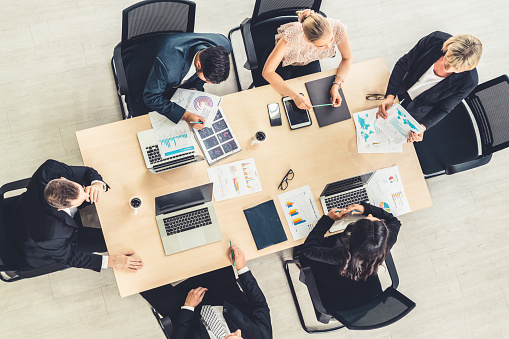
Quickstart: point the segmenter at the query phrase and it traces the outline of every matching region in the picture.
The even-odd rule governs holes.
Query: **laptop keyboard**
[[[347,207],[352,204],[359,204],[362,202],[369,200],[366,189],[361,187],[360,189],[354,190],[344,193],[339,194],[325,198],[325,203],[328,211],[333,208],[342,209]]]
[[[363,183],[363,181],[360,175],[356,177],[349,178],[342,180],[338,181],[328,184],[327,189],[323,194],[325,196],[329,196],[346,190],[349,188],[355,188],[355,186],[361,186],[359,185]]]
[[[161,157],[158,145],[154,145],[146,147],[147,156],[150,164],[152,165],[178,158],[186,156],[193,153],[194,152],[187,152],[174,155],[164,159]]]
[[[163,219],[164,225],[168,236],[179,233],[189,230],[205,226],[212,224],[208,208],[204,208],[198,210],[175,216]]]

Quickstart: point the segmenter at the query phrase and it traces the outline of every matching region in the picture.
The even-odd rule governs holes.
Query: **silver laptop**
[[[198,147],[193,137],[192,139],[193,145],[192,149],[187,150],[170,156],[165,158],[161,157],[161,156],[156,138],[152,129],[143,131],[137,133],[138,138],[146,166],[152,173],[159,173],[200,161],[205,160],[202,156],[196,154]]]
[[[216,242],[222,240],[221,232],[212,203],[213,183],[203,185],[161,196],[155,198],[155,209],[156,219],[165,252],[168,255]]]
[[[369,193],[366,188],[370,180],[373,176],[375,172],[370,172],[362,175],[353,177],[327,184],[320,196],[320,200],[324,213],[326,213],[331,209],[342,209],[347,207],[352,204],[360,204],[361,202],[370,201]],[[346,218],[336,221],[329,231],[334,232],[344,229],[350,223],[364,217],[362,216],[348,214]]]

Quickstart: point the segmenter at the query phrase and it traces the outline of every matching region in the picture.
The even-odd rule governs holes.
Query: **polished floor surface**
[[[120,41],[121,10],[133,4],[134,0],[1,0],[0,25],[0,184],[27,177],[46,159],[51,158],[71,164],[83,164],[74,131],[121,120],[110,63],[113,47]],[[509,183],[506,170],[509,166],[509,151],[500,151],[487,166],[448,177],[444,176],[428,180],[434,206],[402,217],[403,227],[393,253],[400,277],[400,291],[416,302],[417,308],[399,322],[380,330],[361,332],[342,330],[333,334],[314,335],[321,338],[343,337],[410,338],[497,338],[509,336],[509,242],[507,218],[501,215],[509,200]],[[163,338],[146,302],[139,296],[119,298],[112,270],[99,273],[77,269],[69,270],[10,284],[0,283],[0,338]],[[442,30],[453,34],[472,33],[483,41],[484,54],[478,69],[481,82],[509,72],[509,2],[505,0],[383,0],[323,0],[322,10],[330,17],[338,18],[347,25],[355,62],[385,55],[389,67],[421,37],[435,30]],[[301,330],[281,266],[281,260],[291,256],[288,251],[253,260],[248,263],[266,294],[271,311],[275,338],[303,338],[312,337]],[[225,34],[251,14],[254,0],[197,0],[196,32],[217,32]],[[227,94],[236,91],[232,76],[226,83],[207,89],[216,94]],[[337,67],[338,59],[323,62],[323,69]],[[236,34],[233,45],[240,52],[240,38]],[[248,73],[242,73],[243,83],[248,84]]]

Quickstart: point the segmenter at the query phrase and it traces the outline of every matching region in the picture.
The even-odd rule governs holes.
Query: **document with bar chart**
[[[185,121],[181,120],[176,124],[171,121],[164,116],[156,112],[150,112],[149,115],[155,137],[158,143],[159,151],[163,159],[185,152],[196,151],[196,143],[188,125]]]
[[[291,191],[278,195],[280,203],[291,232],[294,241],[307,237],[310,232],[316,224],[320,217],[316,204],[309,185],[307,185]]]
[[[216,201],[220,201],[256,192],[263,190],[262,189],[255,164],[254,159],[250,157],[250,159],[243,160],[207,169],[210,182],[214,182],[213,189],[214,197]]]

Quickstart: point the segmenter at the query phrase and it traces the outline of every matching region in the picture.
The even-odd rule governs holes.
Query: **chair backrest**
[[[486,156],[509,146],[509,78],[506,74],[478,85],[469,95],[465,100],[468,104],[477,123],[482,145],[482,156]]]
[[[251,24],[253,25],[259,22],[273,17],[289,15],[295,15],[296,10],[304,9],[308,8],[314,10],[315,12],[319,12],[322,0],[256,0],[254,10],[251,19]]]
[[[415,307],[415,303],[392,287],[388,287],[381,295],[368,302],[350,309],[335,311],[331,312],[334,317],[348,328],[354,330],[368,330],[387,326],[397,321],[406,315]]]
[[[123,10],[122,21],[122,48],[126,48],[133,45],[146,38],[162,34],[188,32],[194,32],[195,15],[196,3],[186,0],[146,0],[133,5]]]

